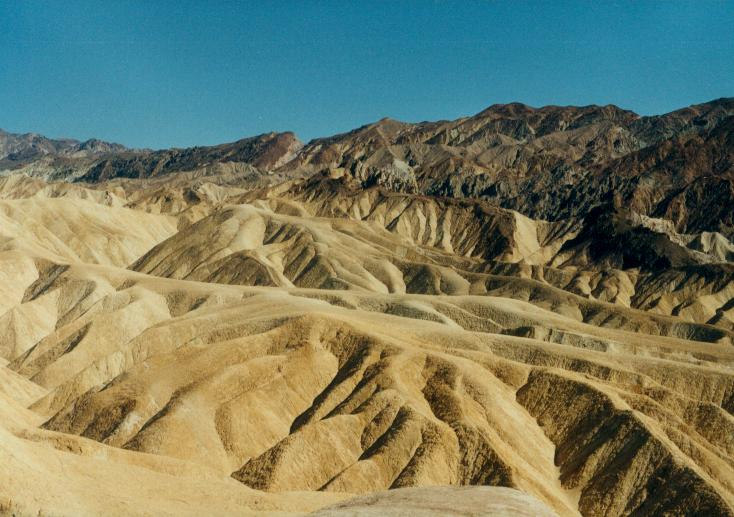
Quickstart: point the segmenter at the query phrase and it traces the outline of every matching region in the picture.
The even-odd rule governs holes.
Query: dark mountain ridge
[[[53,140],[32,134],[18,135],[0,132],[0,167],[5,173],[22,172],[51,179],[96,182],[119,178],[152,178],[229,163],[246,164],[262,172],[277,172],[284,177],[306,177],[318,172],[341,169],[364,187],[377,185],[398,192],[458,198],[480,198],[504,208],[513,209],[535,219],[556,220],[583,215],[602,203],[628,208],[645,215],[670,219],[679,232],[716,231],[731,236],[734,220],[734,98],[723,98],[656,116],[641,116],[613,105],[531,107],[521,103],[495,104],[475,115],[451,121],[408,123],[386,118],[345,133],[313,140],[303,145],[292,132],[270,133],[215,146],[159,150],[133,150],[99,141]]]

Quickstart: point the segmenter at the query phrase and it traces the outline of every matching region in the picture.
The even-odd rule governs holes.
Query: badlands
[[[504,104],[459,121],[407,124],[386,119],[348,133],[302,144],[291,134],[270,134],[210,148],[138,151],[100,142],[52,141],[36,135],[0,135],[0,515],[435,515],[734,516],[734,101],[724,99],[655,117],[641,117],[615,107],[541,108]]]

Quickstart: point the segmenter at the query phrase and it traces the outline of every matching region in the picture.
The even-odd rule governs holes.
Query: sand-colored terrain
[[[734,344],[731,264],[726,262],[729,240],[712,234],[690,237],[665,229],[649,235],[656,222],[616,213],[609,219],[628,245],[598,253],[600,234],[584,220],[545,222],[484,204],[358,188],[337,174],[248,191],[221,181],[189,178],[150,183],[118,182],[88,186],[7,177],[0,187],[0,515],[225,515],[322,512],[318,515],[482,515],[734,515]],[[654,261],[625,269],[631,250],[654,254]],[[658,257],[679,262],[657,269]]]
[[[301,143],[293,133],[269,133],[218,146],[138,151],[94,139],[82,142],[0,132],[0,515],[222,515],[266,513],[341,515],[734,515],[734,100],[720,99],[661,115],[643,116],[612,106],[534,108],[517,103],[491,106],[476,115],[451,121],[406,123],[386,118],[342,134]]]

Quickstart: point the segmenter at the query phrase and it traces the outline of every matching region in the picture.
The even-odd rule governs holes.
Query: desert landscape
[[[301,143],[293,133],[270,133],[219,146],[149,151],[98,141],[53,140],[34,134],[0,134],[0,514],[9,515],[402,515],[581,515],[585,516],[734,515],[734,99],[721,99],[657,116],[643,116],[612,106],[534,108],[521,104],[494,105],[470,118],[412,124],[385,119],[342,134]]]

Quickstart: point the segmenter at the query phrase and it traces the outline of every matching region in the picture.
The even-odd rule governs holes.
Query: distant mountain
[[[303,145],[292,133],[270,133],[244,139],[231,143],[208,147],[176,148],[155,151],[128,149],[121,145],[93,139],[82,142],[70,139],[54,140],[35,134],[12,134],[0,130],[0,173],[22,173],[54,180],[69,180],[94,182],[117,178],[145,178],[185,171],[193,171],[214,164],[232,162],[247,164],[265,171],[276,169],[292,158]]]
[[[13,134],[0,129],[0,164],[3,168],[28,163],[47,156],[84,157],[126,151],[125,147],[119,144],[105,142],[97,139],[92,139],[82,142],[72,139],[50,139],[34,133],[20,134]]]
[[[522,104],[494,105],[472,117],[457,120],[411,124],[385,119],[347,133],[309,142],[285,168],[305,172],[340,169],[360,181],[363,186],[381,185],[391,190],[459,198],[482,198],[535,218],[555,220],[584,214],[595,206],[608,203],[621,207],[630,207],[643,214],[670,217],[679,231],[722,231],[731,235],[734,225],[734,99],[721,99],[658,116],[642,117],[614,106],[559,107],[551,106],[536,109]]]
[[[223,164],[243,164],[262,173],[277,171],[282,178],[305,177],[321,171],[343,171],[364,187],[379,185],[391,191],[457,198],[480,198],[536,219],[557,220],[586,214],[599,205],[629,208],[643,215],[670,219],[678,232],[714,231],[734,235],[734,98],[724,98],[661,115],[644,117],[612,105],[575,107],[547,106],[538,109],[519,103],[493,105],[473,116],[450,121],[406,123],[386,118],[349,132],[313,140],[304,146],[292,132],[270,133],[215,146],[160,150],[133,150],[99,141],[52,140],[35,134],[17,135],[0,132],[0,173],[20,172],[49,179],[97,182],[117,178],[148,178],[186,171],[195,172]]]
[[[131,151],[113,154],[102,159],[92,166],[79,180],[94,182],[120,177],[133,178],[144,178],[185,171],[190,171],[216,163],[236,162],[249,164],[264,171],[276,169],[292,158],[303,145],[292,132],[285,133],[270,133],[244,139],[231,143],[208,147],[199,147],[153,151]]]

